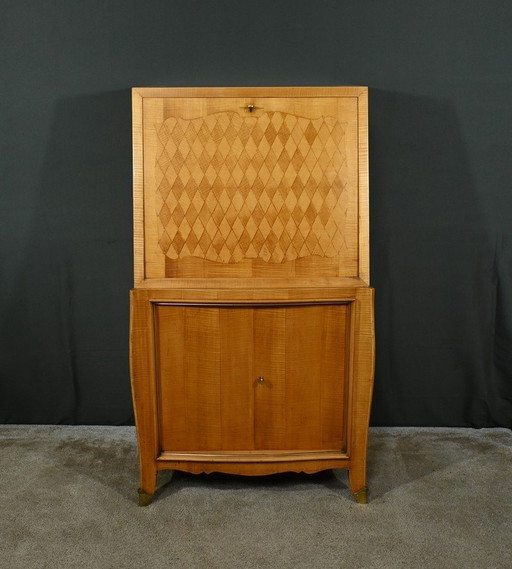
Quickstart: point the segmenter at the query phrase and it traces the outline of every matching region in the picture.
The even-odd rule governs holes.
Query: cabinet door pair
[[[156,359],[160,439],[163,451],[185,451],[189,452],[273,450],[300,451],[342,451],[346,449],[348,318],[349,304],[340,302],[329,304],[297,303],[292,305],[266,304],[193,305],[164,303],[155,305],[157,350]]]

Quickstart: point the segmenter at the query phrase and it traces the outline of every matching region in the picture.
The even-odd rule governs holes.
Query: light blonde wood
[[[241,279],[213,278],[209,279],[205,278],[167,279],[148,279],[142,282],[139,288],[163,289],[167,288],[172,289],[246,289],[248,293],[254,289],[263,289],[271,287],[286,289],[292,287],[304,288],[307,287],[345,287],[349,288],[356,287],[363,287],[367,286],[365,282],[357,278],[319,278],[310,277],[306,278],[249,278]]]
[[[157,470],[177,469],[195,473],[216,471],[247,475],[262,475],[285,471],[312,472],[330,468],[348,469],[350,487],[359,502],[366,496],[366,454],[374,368],[373,289],[369,288],[368,152],[367,87],[344,87],[241,88],[139,88],[133,89],[135,290],[131,293],[130,355],[133,398],[139,443],[141,504],[146,504],[155,491]]]
[[[144,288],[134,289],[132,293],[137,299],[152,303],[174,303],[182,301],[193,302],[215,301],[222,302],[236,302],[245,301],[253,303],[264,303],[274,300],[279,300],[284,302],[308,301],[345,301],[350,302],[355,300],[358,287],[300,288],[271,288],[268,284],[266,288],[254,288],[253,290],[221,288],[183,288],[179,289],[171,288],[160,289]]]
[[[366,90],[358,96],[358,150],[359,170],[358,168],[359,180],[358,196],[359,202],[359,221],[358,225],[359,233],[359,270],[358,275],[368,286],[370,282],[369,251],[369,168],[368,145],[368,92]]]
[[[188,257],[174,260],[167,257],[165,261],[165,274],[168,279],[223,279],[238,280],[249,278],[253,284],[255,279],[274,278],[291,280],[317,278],[320,274],[328,278],[337,278],[339,270],[339,259],[313,256],[277,263],[267,263],[259,259],[245,259],[233,264],[218,263],[195,257]],[[344,261],[345,265],[354,275],[357,271],[357,261]]]
[[[203,278],[328,277],[357,278],[362,269],[367,284],[367,200],[360,196],[367,174],[364,103],[366,95],[365,88],[275,88],[264,93],[259,89],[134,89],[134,97],[142,97],[143,129],[143,158],[134,148],[134,160],[143,172],[143,189],[136,185],[135,191],[144,195],[144,228],[137,227],[137,240],[143,239],[144,251],[136,250],[137,276],[142,272],[145,279]],[[254,104],[254,113],[245,111],[248,104]],[[134,138],[141,130],[134,127]]]
[[[365,86],[323,86],[324,87],[310,86],[278,87],[271,87],[134,87],[132,91],[143,97],[156,98],[164,98],[177,97],[190,98],[205,97],[214,98],[237,97],[257,97],[261,98],[268,97],[272,98],[281,97],[357,97],[367,92],[368,88]]]
[[[227,98],[201,99],[152,99],[144,103],[146,273],[148,277],[178,276],[184,258],[195,277],[207,277],[210,265],[226,277],[248,276],[259,276],[254,263],[263,277],[285,262],[287,270],[294,276],[295,260],[311,260],[316,266],[309,271],[327,277],[334,258],[334,276],[357,274],[357,99],[303,98],[253,99],[255,110],[252,114],[245,111],[246,99]],[[310,263],[302,262],[307,272]]]
[[[136,287],[145,280],[144,261],[144,179],[143,162],[144,158],[143,147],[143,116],[142,105],[143,97],[135,88],[132,92],[132,98],[133,132],[132,136],[133,154],[133,207],[134,229],[134,281]]]

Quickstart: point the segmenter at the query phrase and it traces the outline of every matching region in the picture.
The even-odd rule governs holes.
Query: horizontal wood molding
[[[287,97],[358,97],[368,92],[367,86],[353,86],[327,87],[303,86],[285,87],[274,86],[272,87],[136,87],[132,88],[132,93],[144,98],[149,97],[154,97],[158,98],[167,97],[185,97],[189,98],[200,97],[222,98],[229,97],[253,97],[264,98]]]
[[[357,287],[365,287],[368,285],[363,280],[356,278],[309,278],[305,279],[289,278],[280,279],[264,278],[230,279],[223,278],[211,279],[205,279],[201,278],[193,279],[148,279],[141,282],[136,288],[143,289],[162,289],[166,288],[173,289],[250,289],[273,288],[307,288],[342,287],[346,288]]]
[[[209,302],[213,303],[230,302],[237,304],[252,303],[270,303],[283,304],[287,302],[334,303],[345,303],[352,302],[356,297],[358,288],[352,287],[331,288],[281,288],[277,289],[265,288],[252,290],[228,289],[208,289],[204,288],[190,289],[173,289],[163,288],[159,289],[143,288],[133,289],[132,293],[137,300],[154,304],[159,303],[200,303]]]
[[[248,463],[255,462],[308,461],[327,460],[345,460],[349,458],[347,454],[342,451],[334,451],[287,452],[281,451],[225,452],[210,452],[206,453],[198,452],[162,452],[157,459],[158,462],[175,461],[206,462],[246,462]]]
[[[184,301],[180,301],[154,302],[154,304],[161,306],[176,306],[187,307],[210,308],[278,308],[301,307],[313,306],[332,305],[345,305],[350,303],[350,300],[323,300],[301,301],[281,301],[279,302],[262,300],[257,302],[245,301],[236,302],[222,301],[215,302],[201,301],[196,302]]]
[[[179,470],[195,474],[221,472],[223,473],[247,476],[258,476],[274,474],[285,472],[306,473],[310,474],[329,469],[350,469],[351,464],[350,459],[328,459],[296,461],[262,462],[210,462],[176,461],[171,460],[165,461],[156,461],[156,470]]]

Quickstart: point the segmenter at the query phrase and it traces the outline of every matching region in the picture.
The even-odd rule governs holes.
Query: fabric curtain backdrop
[[[1,251],[0,312],[1,341],[0,421],[14,423],[132,424],[133,420],[129,383],[128,346],[128,291],[132,284],[131,86],[281,85],[369,85],[370,91],[371,282],[376,289],[377,365],[372,423],[378,425],[512,426],[512,163],[510,156],[512,81],[512,4],[498,1],[475,2],[434,0],[425,4],[409,2],[266,0],[248,6],[235,0],[152,2],[40,2],[30,0],[4,5],[0,25],[2,57],[2,132],[0,212]]]

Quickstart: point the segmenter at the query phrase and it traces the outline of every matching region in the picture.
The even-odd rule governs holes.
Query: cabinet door
[[[156,305],[157,372],[161,446],[163,450],[199,452],[267,450],[340,450],[345,449],[347,320],[347,304],[330,305],[190,306]]]
[[[340,450],[345,448],[346,384],[347,373],[346,358],[347,305],[313,305],[257,309],[254,313],[254,375],[263,377],[264,381],[257,383],[255,390],[255,445],[257,449],[274,450]]]

